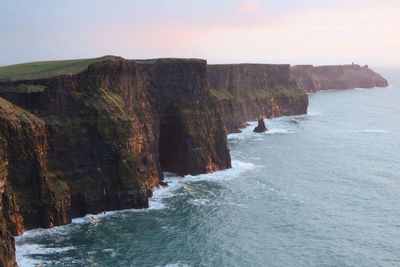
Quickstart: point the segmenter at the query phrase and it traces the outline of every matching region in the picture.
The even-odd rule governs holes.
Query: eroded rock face
[[[3,203],[3,199],[5,195],[5,188],[7,185],[8,165],[6,147],[6,141],[0,138],[0,266],[9,267],[16,266],[15,252],[14,239],[9,229],[9,224],[7,220],[7,211],[6,211]]]
[[[35,227],[50,227],[70,222],[69,209],[69,189],[67,185],[56,177],[57,176],[48,169],[47,154],[48,149],[47,136],[44,121],[40,119],[36,116],[12,104],[4,99],[0,98],[0,138],[6,139],[7,147],[8,171],[8,180],[3,197],[4,214],[9,223],[11,232],[15,235],[21,234],[24,230],[24,223],[28,228]]]
[[[246,126],[246,122],[258,119],[259,116],[270,118],[282,116],[306,114],[308,106],[308,99],[307,95],[300,91],[295,84],[290,78],[290,65],[245,64],[235,64],[231,65],[208,65],[208,83],[213,98],[222,117],[225,127],[229,133],[240,132],[240,129]]]
[[[207,66],[205,60],[188,60],[166,59],[137,61],[108,56],[107,59],[90,65],[78,73],[43,79],[6,81],[0,82],[0,138],[4,140],[3,154],[8,163],[8,178],[0,180],[2,200],[0,217],[2,235],[5,243],[0,255],[2,261],[13,264],[13,239],[8,233],[21,234],[25,228],[50,227],[69,223],[72,218],[105,211],[132,208],[146,208],[153,188],[162,185],[162,171],[174,172],[180,175],[206,173],[232,167],[227,146],[226,128],[229,132],[239,131],[247,121],[262,117],[270,118],[278,116],[303,114],[307,112],[308,98],[289,78],[289,65],[229,65]]]
[[[343,89],[366,88],[383,87],[387,87],[388,83],[381,75],[373,71],[367,66],[362,66],[355,64],[350,65],[324,66],[315,67],[311,65],[302,65],[291,67],[291,75],[296,81],[300,89],[306,92],[317,92],[321,90],[325,90],[334,89],[338,90]]]
[[[7,152],[9,159],[9,183],[16,196],[9,201],[22,216],[14,219],[15,235],[24,230],[20,226],[22,221],[26,228],[49,227],[69,223],[72,218],[109,210],[148,207],[148,199],[153,188],[162,184],[162,170],[175,172],[182,175],[206,173],[231,167],[225,131],[218,113],[212,108],[206,80],[206,62],[201,60],[176,60],[172,59],[141,61],[132,61],[119,58],[110,58],[104,61],[93,64],[79,74],[60,76],[45,79],[4,82],[0,83],[0,106],[0,135],[8,144]]]
[[[180,175],[190,174],[194,175],[211,172],[231,167],[229,151],[227,147],[227,137],[219,115],[213,108],[207,84],[207,66],[205,60],[192,60],[175,62],[167,59],[159,60],[155,64],[139,61],[138,65],[141,77],[146,77],[148,83],[147,87],[150,93],[152,105],[155,110],[155,123],[159,140],[160,163],[163,170],[176,173]]]

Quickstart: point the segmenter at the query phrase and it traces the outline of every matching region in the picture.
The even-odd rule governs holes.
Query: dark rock
[[[161,181],[159,187],[168,187],[168,183],[164,181]]]
[[[254,132],[259,133],[263,133],[267,131],[268,131],[268,130],[264,122],[264,118],[263,120],[262,118],[258,120],[258,125],[259,126],[255,127]]]

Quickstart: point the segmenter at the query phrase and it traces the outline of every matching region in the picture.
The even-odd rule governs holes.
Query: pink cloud
[[[237,10],[242,13],[251,13],[249,14],[260,13],[262,10],[262,4],[260,0],[243,0],[245,1],[241,1],[237,7]]]

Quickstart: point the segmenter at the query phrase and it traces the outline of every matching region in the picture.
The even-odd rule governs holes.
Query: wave
[[[282,134],[288,134],[295,133],[296,131],[288,129],[281,128],[277,128],[275,129],[269,129],[267,132],[263,133],[267,135]]]
[[[189,182],[210,181],[225,181],[232,180],[238,177],[246,171],[256,168],[257,168],[257,166],[251,163],[241,161],[237,160],[232,160],[232,168],[208,174],[203,174],[195,176],[189,175],[185,176],[182,181],[183,182]]]
[[[34,243],[24,243],[26,244],[21,244],[17,245],[16,255],[17,261],[19,266],[23,267],[28,266],[37,266],[43,264],[44,262],[40,260],[31,258],[30,255],[41,255],[56,254],[73,250],[76,250],[76,248],[72,246],[60,247],[49,247],[42,245],[41,245]]]
[[[165,267],[189,267],[189,265],[180,263],[174,263],[172,264],[167,264],[163,266]],[[160,266],[155,266],[158,267],[162,267]]]
[[[359,133],[391,133],[391,131],[387,130],[371,129],[367,129],[363,130],[355,130],[350,132]]]
[[[385,130],[363,130],[360,132],[369,133],[391,133],[391,131]]]
[[[203,181],[213,181],[217,182],[235,179],[240,176],[243,172],[257,167],[253,164],[236,160],[233,160],[231,169],[224,170],[208,174],[204,174],[196,176],[188,175],[183,177],[179,177],[169,173],[165,173],[165,181],[169,186],[154,191],[153,196],[149,201],[149,209],[132,209],[106,212],[95,215],[89,214],[82,218],[73,219],[71,224],[56,227],[49,229],[42,229],[40,228],[27,231],[21,236],[16,237],[16,256],[19,266],[32,266],[44,264],[41,260],[32,258],[31,255],[42,255],[55,254],[76,249],[72,246],[62,247],[51,247],[38,244],[36,238],[57,235],[60,241],[68,237],[71,232],[79,228],[83,225],[89,224],[94,226],[100,222],[103,218],[111,216],[118,216],[127,213],[152,212],[167,208],[166,199],[176,196],[178,190],[184,187],[189,183]],[[197,205],[207,205],[208,199],[192,199],[190,204]]]
[[[94,215],[89,214],[82,218],[73,219],[71,224],[56,227],[49,229],[36,229],[25,232],[22,236],[16,237],[16,253],[17,261],[20,266],[33,266],[46,263],[31,256],[35,255],[44,255],[60,253],[76,249],[77,248],[71,246],[63,247],[51,246],[39,244],[38,240],[50,236],[56,235],[60,241],[67,239],[71,232],[79,229],[84,225],[96,226],[103,218],[127,213],[156,212],[168,208],[168,205],[165,200],[178,195],[179,189],[191,187],[187,184],[204,181],[219,182],[232,180],[240,177],[245,172],[259,167],[251,163],[238,160],[232,160],[232,168],[208,174],[203,174],[195,176],[191,175],[187,175],[183,177],[179,177],[172,173],[164,173],[164,180],[169,186],[154,190],[153,197],[149,199],[149,209],[135,209],[114,211],[106,212]],[[289,124],[290,117],[280,118],[267,121],[270,129],[266,134],[273,134],[286,133],[290,132],[290,122]],[[252,131],[257,126],[257,122],[249,122],[249,126],[243,129],[242,133],[229,135],[227,139],[234,140],[252,139],[265,140]],[[189,199],[189,204],[200,206],[209,204],[209,200],[200,198]]]
[[[295,116],[288,116],[280,117],[265,121],[266,126],[268,131],[261,134],[265,135],[288,134],[293,134],[299,131],[301,122],[305,120],[311,116],[318,116],[322,114],[314,112],[314,113],[307,114]],[[247,123],[247,127],[243,128],[241,133],[233,133],[228,135],[228,142],[234,144],[244,140],[264,141],[264,139],[260,137],[260,133],[254,133],[253,131],[255,127],[259,124],[255,121],[251,121]]]

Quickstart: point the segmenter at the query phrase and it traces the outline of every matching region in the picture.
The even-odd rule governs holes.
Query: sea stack
[[[246,122],[256,120],[261,117],[270,119],[275,117],[300,115],[307,114],[307,110],[309,102],[307,94],[299,88],[294,80],[290,76],[290,65],[286,64],[281,65],[271,64],[229,64],[225,65],[208,65],[208,86],[214,104],[216,104],[217,110],[228,133],[236,133],[241,132],[241,129],[246,127]]]
[[[261,117],[258,121],[258,125],[254,130],[254,132],[259,133],[264,133],[264,132],[268,131],[264,122],[264,119],[262,118]]]

